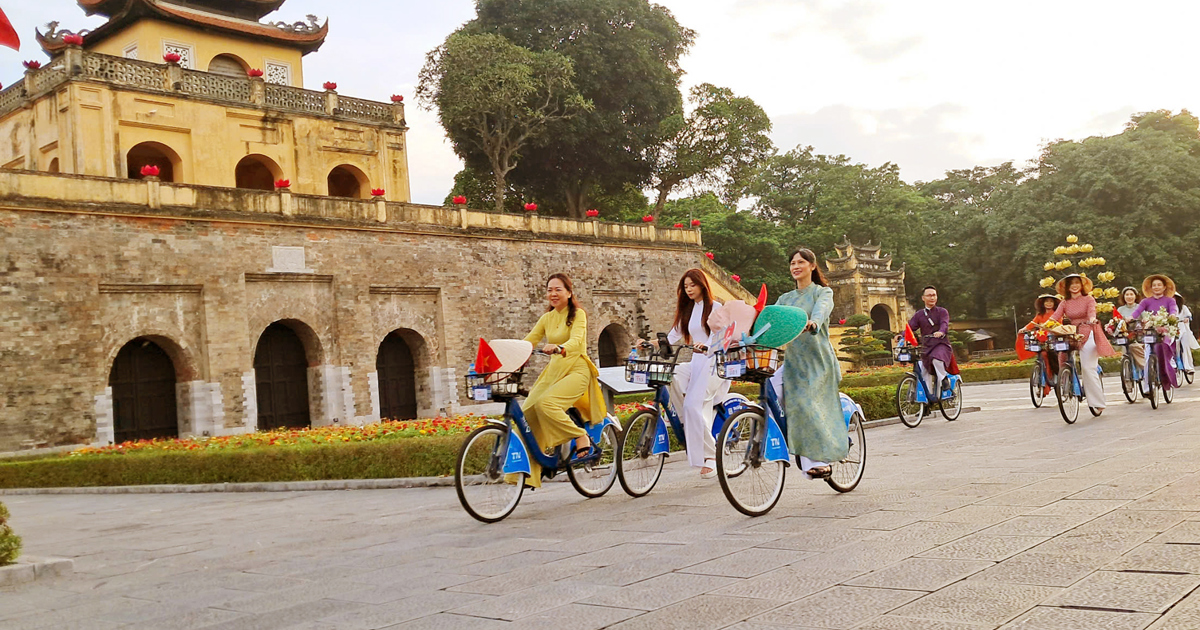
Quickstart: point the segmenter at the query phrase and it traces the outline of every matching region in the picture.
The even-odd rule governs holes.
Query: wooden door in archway
[[[602,330],[598,340],[598,349],[599,367],[612,367],[621,365],[621,359],[618,349],[618,338],[620,331],[615,329],[620,328],[615,325],[611,325]]]
[[[379,388],[381,419],[412,419],[418,417],[415,361],[410,347],[400,334],[392,333],[380,345],[377,357],[377,369]]]
[[[269,430],[279,428],[303,428],[311,426],[307,371],[307,360],[302,342],[292,329],[280,323],[273,323],[264,331],[257,344],[254,361],[258,409],[258,430]]]
[[[176,394],[176,375],[172,360],[162,348],[148,339],[139,338],[128,343],[119,351],[110,374],[109,384],[112,388],[114,429],[114,438],[117,443],[135,440],[178,437],[178,420]]]

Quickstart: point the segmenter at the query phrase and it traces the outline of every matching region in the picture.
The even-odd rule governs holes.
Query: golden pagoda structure
[[[837,256],[826,259],[828,279],[834,292],[835,306],[832,317],[834,321],[858,314],[864,314],[872,317],[874,330],[903,331],[903,326],[912,314],[906,298],[904,283],[905,271],[903,266],[898,270],[891,270],[892,258],[890,254],[881,254],[882,246],[878,244],[854,245],[845,237],[842,243],[835,245]]]
[[[139,179],[155,170],[163,183],[269,190],[286,182],[295,194],[363,198],[382,190],[392,202],[410,200],[403,100],[395,96],[388,104],[338,95],[334,83],[326,83],[324,91],[303,90],[303,57],[321,48],[330,26],[311,15],[303,22],[264,22],[263,17],[284,5],[284,0],[77,0],[84,13],[109,18],[95,29],[71,32],[52,22],[35,36],[51,61],[27,70],[24,80],[0,92],[0,134],[11,140],[0,146],[0,168],[117,178]]]

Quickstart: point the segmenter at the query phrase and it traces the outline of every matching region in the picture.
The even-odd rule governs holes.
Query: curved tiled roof
[[[177,0],[178,4],[192,5],[204,9],[241,17],[257,20],[279,8],[287,0]],[[77,4],[89,15],[99,14],[111,17],[120,13],[130,4],[132,0],[77,0]]]

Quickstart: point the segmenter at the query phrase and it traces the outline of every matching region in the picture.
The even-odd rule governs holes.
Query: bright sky
[[[899,164],[907,181],[936,179],[946,170],[1035,158],[1040,146],[1054,139],[1118,133],[1133,112],[1161,109],[1200,111],[1200,82],[1191,75],[1196,53],[1194,27],[1200,20],[1200,3],[1183,0],[1106,1],[1012,0],[1003,3],[954,0],[660,0],[682,24],[699,32],[696,44],[683,62],[686,86],[708,81],[754,98],[774,120],[774,141],[783,150],[808,143],[821,153],[842,154],[874,166],[889,161]],[[460,166],[432,113],[417,109],[411,95],[425,54],[473,14],[474,0],[291,0],[267,20],[297,21],[309,12],[331,20],[331,33],[323,49],[305,58],[305,78],[310,90],[335,80],[344,94],[384,101],[394,92],[409,96],[409,155],[414,202],[441,203]],[[20,78],[22,59],[45,59],[33,38],[33,28],[55,19],[71,30],[96,25],[100,18],[86,19],[73,0],[0,0],[23,40],[21,53],[0,47],[0,82],[7,86]]]

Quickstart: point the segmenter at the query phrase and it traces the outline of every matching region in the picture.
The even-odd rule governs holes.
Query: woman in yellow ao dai
[[[525,340],[537,346],[545,339],[546,343],[541,350],[553,356],[535,383],[521,408],[540,447],[549,450],[576,438],[578,448],[586,448],[591,444],[586,432],[572,421],[566,412],[571,407],[576,408],[588,425],[600,423],[605,416],[603,396],[597,379],[598,370],[587,354],[587,321],[585,312],[576,304],[571,283],[566,274],[553,274],[547,283],[547,297],[551,308],[539,320]],[[541,466],[531,458],[531,474],[525,482],[530,486],[541,487]]]

